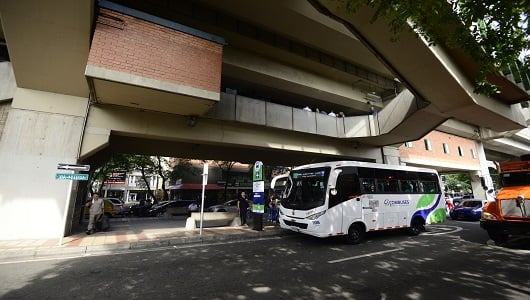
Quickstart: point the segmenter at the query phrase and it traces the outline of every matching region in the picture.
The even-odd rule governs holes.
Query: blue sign
[[[56,175],[56,179],[59,180],[79,180],[84,181],[88,180],[89,176],[89,174],[73,174],[57,173]]]
[[[256,161],[254,165],[253,172],[253,180],[252,211],[258,214],[263,214],[265,205],[264,204],[265,195],[264,190],[265,185],[263,178],[263,163],[260,161]]]

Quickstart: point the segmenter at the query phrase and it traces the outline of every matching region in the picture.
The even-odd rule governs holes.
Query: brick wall
[[[88,64],[113,70],[168,82],[216,92],[220,91],[222,55],[222,45],[191,35],[152,23],[110,10],[101,8],[88,59]]]
[[[445,163],[458,164],[468,166],[480,166],[480,162],[478,158],[478,153],[476,148],[475,141],[437,131],[432,131],[421,139],[412,142],[412,149],[403,145],[399,147],[400,157],[404,158],[408,158],[412,160],[426,160],[435,161],[439,163]],[[431,141],[432,151],[426,150],[424,140],[427,139]],[[444,153],[443,142],[449,145],[449,153]],[[458,146],[462,147],[463,156],[459,156]],[[475,154],[475,158],[472,158],[471,150],[472,148]]]

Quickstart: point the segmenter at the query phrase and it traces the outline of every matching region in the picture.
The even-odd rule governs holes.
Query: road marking
[[[440,225],[429,225],[427,228],[437,230],[434,232],[429,232],[431,231],[423,232],[422,232],[420,236],[423,235],[442,235],[454,233],[458,232],[463,230],[463,228],[458,226]]]
[[[339,259],[330,261],[327,262],[330,263],[330,264],[344,262],[344,261],[353,260],[361,258],[370,257],[384,254],[394,252],[403,250],[405,248],[395,248],[397,249],[392,249],[383,251],[375,252],[367,254],[356,256]]]

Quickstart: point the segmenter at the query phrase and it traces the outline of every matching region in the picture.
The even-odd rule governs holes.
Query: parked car
[[[214,206],[209,206],[206,210],[206,211],[213,212],[238,212],[237,201],[237,199],[233,199],[235,200],[230,200],[222,204],[212,205]]]
[[[139,204],[139,202],[135,201],[130,201],[123,203],[123,213],[124,215],[128,215],[132,214],[132,207]]]
[[[465,195],[461,196],[455,196],[452,198],[452,202],[454,206],[458,206],[462,201],[470,199],[473,199],[473,195]]]
[[[176,202],[174,201],[160,201],[160,202],[151,206],[147,211],[146,215],[149,216],[157,216],[162,215],[173,202]]]
[[[120,200],[116,198],[103,198],[104,202],[104,214],[108,216],[109,217],[115,217],[123,214],[123,206]],[[89,218],[89,207],[85,206],[84,213],[84,218],[87,219]]]
[[[468,200],[463,200],[460,204],[456,206],[451,210],[450,215],[451,219],[455,220],[459,219],[464,220],[471,220],[475,221],[480,220],[483,208],[486,203],[490,201],[487,200],[475,199],[466,199]]]
[[[121,200],[117,198],[104,198],[104,200],[108,200],[111,201],[114,207],[115,213],[115,215],[124,215],[124,208],[122,200]]]

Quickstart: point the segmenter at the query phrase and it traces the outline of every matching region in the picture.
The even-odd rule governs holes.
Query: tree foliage
[[[530,57],[530,35],[529,20],[530,0],[483,0],[479,1],[465,0],[340,0],[346,2],[347,9],[353,12],[364,6],[370,6],[376,10],[371,19],[372,23],[380,17],[386,19],[395,38],[399,38],[399,33],[405,30],[412,30],[422,37],[432,45],[440,44],[448,47],[461,49],[473,59],[479,66],[479,71],[475,79],[475,92],[490,95],[499,93],[499,87],[487,81],[487,76],[507,69],[514,63],[520,59],[524,64],[524,69],[529,71]]]
[[[457,174],[450,174],[444,175],[445,177],[445,182],[446,192],[451,192],[453,191],[457,193],[464,192],[462,193],[467,193],[467,191],[472,190],[471,183],[471,179],[468,173],[459,173]]]
[[[113,154],[110,159],[101,166],[91,171],[89,178],[88,186],[90,190],[91,196],[95,191],[100,193],[104,183],[108,179],[108,175],[117,170],[128,172],[134,167],[131,160],[130,155],[122,154]]]

